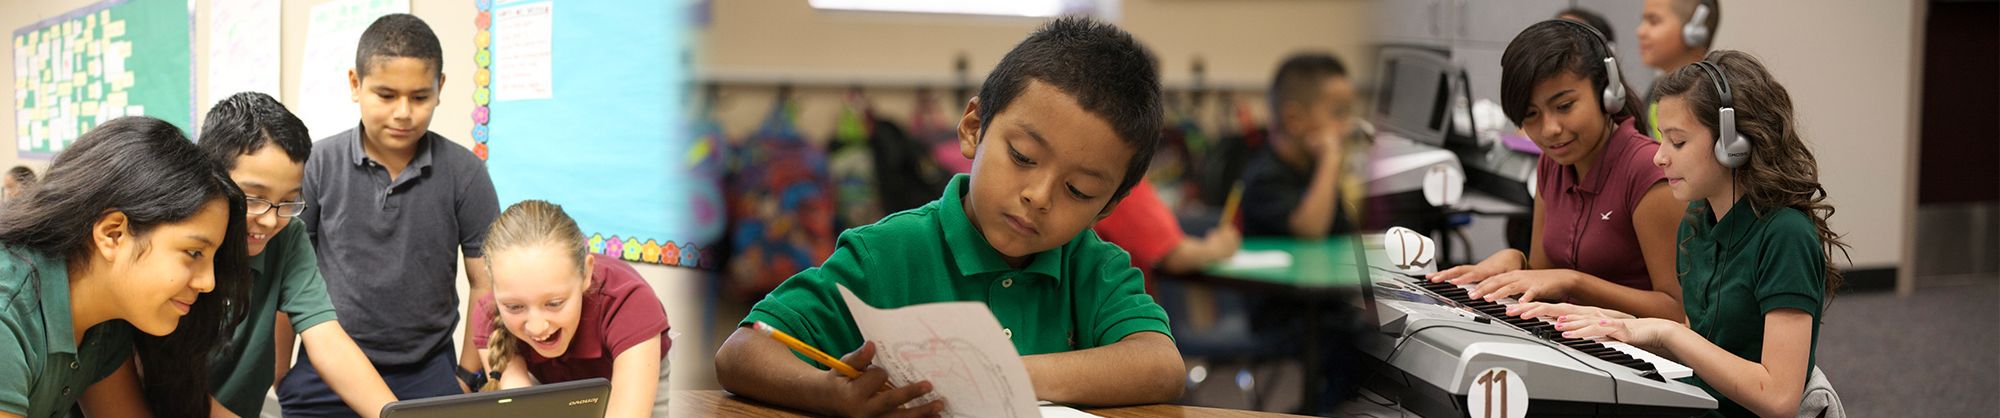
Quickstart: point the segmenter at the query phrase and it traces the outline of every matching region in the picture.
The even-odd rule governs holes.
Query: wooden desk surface
[[[737,396],[721,390],[687,390],[676,392],[672,401],[672,414],[676,417],[763,417],[786,418],[815,416]],[[1295,417],[1294,415],[1174,405],[1146,405],[1142,406],[1082,410],[1088,413],[1105,417],[1119,418],[1160,417],[1237,417],[1250,418]]]

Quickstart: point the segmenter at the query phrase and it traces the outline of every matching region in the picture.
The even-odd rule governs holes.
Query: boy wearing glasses
[[[246,196],[248,245],[254,277],[247,318],[231,334],[232,342],[212,365],[209,382],[216,403],[211,410],[241,416],[257,416],[263,408],[266,393],[289,368],[295,335],[316,355],[311,360],[325,375],[326,380],[354,410],[373,413],[396,399],[368,359],[337,321],[303,223],[292,222],[307,206],[301,199],[304,167],[312,146],[304,124],[274,99],[262,93],[239,93],[220,102],[209,111],[197,145],[223,166]]]

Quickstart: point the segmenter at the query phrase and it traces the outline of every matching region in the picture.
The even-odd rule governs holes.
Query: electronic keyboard
[[[1468,285],[1437,283],[1382,267],[1371,267],[1369,292],[1382,333],[1356,344],[1388,368],[1366,384],[1376,392],[1391,397],[1404,409],[1429,417],[1461,417],[1479,411],[1466,405],[1466,396],[1477,388],[1478,377],[1490,368],[1503,367],[1522,379],[1530,400],[1529,416],[1696,416],[1716,407],[1716,400],[1697,387],[1674,380],[1692,375],[1691,368],[1622,342],[1562,337],[1546,319],[1523,319],[1506,315],[1505,308],[1518,302],[1508,297],[1496,302],[1467,298]]]

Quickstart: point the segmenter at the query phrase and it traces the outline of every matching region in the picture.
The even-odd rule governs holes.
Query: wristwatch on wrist
[[[466,370],[461,368],[455,369],[457,376],[468,388],[471,392],[477,392],[488,383],[489,379],[486,373]]]

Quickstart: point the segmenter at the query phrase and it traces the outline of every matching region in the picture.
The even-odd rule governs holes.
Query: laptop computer
[[[522,388],[392,402],[385,406],[379,415],[383,418],[434,418],[457,417],[506,418],[601,418],[605,415],[609,388],[608,380],[601,378],[541,385]]]

